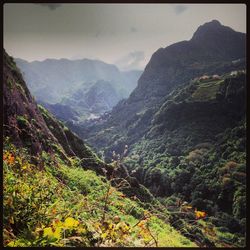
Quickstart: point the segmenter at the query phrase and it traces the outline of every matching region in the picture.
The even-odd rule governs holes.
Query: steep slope
[[[222,161],[232,160],[245,164],[245,131],[244,131],[246,111],[246,77],[244,73],[240,73],[237,77],[225,76],[225,79],[217,80],[211,80],[207,83],[196,81],[191,83],[184,88],[178,88],[169,95],[166,101],[154,116],[150,129],[142,138],[131,147],[131,160],[136,155],[140,154],[140,166],[144,166],[144,171],[137,171],[140,173],[150,171],[155,167],[164,167],[166,171],[168,167],[172,170],[178,167],[181,161],[185,159],[192,161],[198,161],[200,165],[206,164],[206,160],[199,162],[205,154],[208,154],[209,150],[216,152]],[[232,149],[227,143],[226,138],[222,139],[228,133],[234,134],[235,145]],[[171,188],[167,187],[162,189],[161,182],[157,188],[158,190],[158,195],[162,195],[171,192]],[[147,170],[148,163],[144,163],[150,160],[151,168]],[[169,159],[168,163],[164,160]],[[141,182],[144,179],[140,177]],[[223,145],[223,149],[219,148]],[[215,170],[208,168],[212,171]],[[229,154],[234,153],[234,155]]]
[[[10,57],[4,52],[4,71],[3,100],[4,112],[3,116],[4,120],[4,137],[10,137],[12,142],[19,147],[28,147],[31,154],[35,155],[44,152],[42,151],[49,152],[57,151],[57,145],[60,144],[63,149],[59,151],[62,157],[66,158],[67,153],[70,156],[86,157],[95,159],[92,165],[99,166],[99,161],[95,155],[85,146],[82,140],[65,128],[63,124],[56,120],[48,113],[43,109],[42,114],[30,93],[25,83],[19,70],[16,66],[12,58]]]
[[[91,91],[92,85],[94,84],[100,88],[104,88],[104,91],[109,89],[114,97],[111,103],[109,103],[108,108],[110,111],[117,102],[123,98],[128,97],[132,90],[136,87],[138,79],[141,73],[140,71],[134,71],[122,72],[114,65],[108,64],[101,61],[87,59],[77,60],[59,59],[61,60],[52,59],[48,59],[41,61],[28,62],[19,58],[15,59],[24,76],[24,78],[37,101],[49,104],[58,104],[52,108],[51,111],[56,111],[55,115],[60,114],[60,110],[57,110],[58,105],[66,104],[65,99],[72,99],[74,102],[74,95],[83,89]],[[86,108],[84,96],[81,97],[83,104],[79,103],[80,111],[78,118],[80,119],[90,116],[86,109]],[[96,106],[99,106],[98,111],[93,115],[97,115],[101,112],[103,113],[107,110],[107,105],[102,109],[103,104],[107,104],[110,99],[106,95],[101,104],[96,102]],[[69,109],[73,109],[76,107],[67,105]],[[102,81],[106,82],[105,86],[100,86],[103,85]]]
[[[150,126],[153,116],[158,110],[164,102],[168,94],[179,85],[184,85],[189,84],[190,80],[205,74],[211,75],[216,74],[220,75],[231,71],[245,68],[245,57],[246,35],[235,31],[228,27],[221,25],[217,20],[201,25],[190,40],[177,43],[169,46],[164,49],[162,48],[155,52],[139,80],[136,88],[131,94],[128,99],[120,101],[113,109],[109,117],[102,120],[101,124],[97,122],[95,127],[88,123],[82,128],[75,129],[76,132],[82,130],[94,136],[89,136],[89,142],[98,149],[111,145],[117,145],[116,149],[120,151],[119,144],[132,144],[144,135]],[[139,127],[136,131],[129,129],[132,127]],[[102,129],[106,131],[104,135]],[[100,130],[100,135],[97,134]]]
[[[3,234],[4,246],[13,247],[61,247],[65,246],[69,247],[128,246],[172,246],[181,247],[186,246],[191,247],[196,245],[170,226],[168,221],[160,217],[155,210],[159,203],[147,200],[151,203],[144,203],[140,201],[140,196],[130,199],[121,191],[134,189],[128,181],[119,176],[121,165],[120,160],[116,159],[112,165],[105,164],[73,133],[61,123],[56,120],[48,111],[41,106],[37,106],[12,58],[4,52],[4,77],[3,88],[4,100],[3,104],[4,112],[4,137],[3,160],[4,189],[3,196],[4,211],[3,216]],[[144,187],[145,197],[150,193]],[[167,211],[161,215],[167,217]],[[95,173],[102,172],[102,176]]]
[[[208,216],[207,221],[210,226],[215,225],[216,229],[208,237],[210,241],[216,242],[212,235],[216,231],[224,235],[219,237],[221,242],[244,247],[245,241],[244,236],[246,227],[246,91],[245,54],[245,34],[233,31],[231,28],[223,26],[216,20],[199,27],[191,40],[178,43],[157,51],[152,57],[144,72],[139,80],[137,88],[133,91],[128,99],[122,101],[113,109],[111,113],[93,122],[86,122],[84,127],[71,127],[83,137],[98,150],[103,150],[107,159],[111,159],[113,152],[121,153],[124,145],[128,145],[129,151],[125,164],[130,174],[149,189],[167,207],[178,213],[177,201],[187,204],[188,209],[195,209],[203,210]],[[182,225],[186,218],[179,218],[176,223]]]
[[[28,89],[25,83],[19,70],[16,66],[12,58],[10,57],[4,52],[3,78],[4,82],[3,87],[3,98],[4,112],[3,116],[4,120],[4,136],[11,136],[13,141],[16,145],[21,146],[25,144],[29,145],[32,153],[34,154],[43,150],[49,150],[48,146],[50,141],[55,141],[55,138],[47,127],[39,111],[37,106]]]
[[[226,241],[244,246],[244,236],[246,228],[246,122],[246,74],[240,72],[238,76],[226,76],[219,80],[210,80],[205,83],[197,81],[192,82],[184,88],[179,88],[171,93],[165,102],[154,116],[149,131],[139,140],[131,146],[130,154],[127,158],[126,165],[130,173],[148,188],[152,193],[161,198],[164,204],[168,207],[176,197],[187,202],[192,206],[207,213],[212,223],[221,228],[220,231],[234,233],[234,237],[225,237]]]
[[[193,78],[197,77],[203,74],[222,74],[226,63],[230,64],[234,60],[245,58],[246,35],[235,31],[228,27],[221,25],[218,21],[214,20],[199,27],[193,36],[191,40],[179,42],[169,46],[164,49],[162,48],[156,51],[153,55],[138,83],[138,87],[133,92],[129,101],[135,100],[139,101],[143,96],[143,100],[148,102],[154,98],[159,99],[169,93],[175,85],[186,82]]]

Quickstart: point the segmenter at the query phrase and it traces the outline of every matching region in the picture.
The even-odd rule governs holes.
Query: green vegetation
[[[29,123],[27,119],[28,118],[26,118],[23,116],[17,116],[16,120],[17,118],[17,121],[21,127],[24,127],[28,125]]]
[[[25,94],[25,91],[21,84],[17,83],[16,85],[19,90],[24,94]]]
[[[245,246],[246,218],[246,137],[245,104],[246,82],[244,73],[235,77],[225,74],[218,80],[210,80],[206,82],[192,81],[188,84],[176,88],[168,95],[165,101],[152,116],[147,117],[148,110],[135,115],[133,120],[127,122],[128,129],[105,125],[95,129],[89,140],[98,148],[104,151],[106,161],[110,159],[110,153],[114,150],[118,153],[122,152],[123,144],[129,144],[129,153],[124,162],[131,176],[147,187],[150,191],[170,213],[171,224],[189,238],[201,246]],[[180,204],[187,202],[192,209],[196,209],[207,214],[204,225],[194,223],[193,213],[181,215],[180,210]],[[208,223],[215,233],[211,233],[207,228]]]
[[[216,81],[212,81],[205,83],[200,84],[197,90],[192,94],[192,98],[196,101],[204,101],[209,100],[216,99],[216,95],[220,87],[220,84],[224,81],[222,80],[214,80]]]
[[[170,133],[168,137],[165,134],[160,141],[153,139],[144,139],[134,145],[131,149],[131,153],[126,159],[125,163],[131,174],[147,187],[157,196],[160,202],[173,212],[179,212],[179,206],[175,205],[178,199],[182,204],[185,200],[193,207],[206,212],[208,215],[207,219],[218,233],[211,236],[207,235],[206,230],[202,229],[209,241],[218,246],[244,246],[244,242],[246,209],[245,205],[246,195],[246,173],[245,130],[245,122],[241,122],[232,129],[228,129],[223,133],[217,135],[216,142],[206,142],[198,144],[194,148],[190,147],[189,140],[180,141],[178,137],[174,136]],[[192,236],[183,234],[192,239],[193,235],[199,235],[190,230],[188,219],[184,219],[182,229],[187,230]],[[173,219],[173,223],[181,224],[180,219],[180,215]],[[195,131],[188,131],[191,138],[196,138]],[[178,130],[179,137],[183,136],[183,130]],[[183,151],[173,151],[177,148]],[[198,241],[202,242],[203,235]],[[178,228],[176,224],[172,225]],[[199,224],[197,227],[202,228]]]
[[[104,177],[98,176],[92,171],[82,169],[79,158],[70,158],[70,165],[66,164],[58,155],[45,153],[37,157],[30,157],[25,149],[17,149],[7,139],[4,144],[3,160],[4,182],[4,245],[13,247],[24,246],[32,247],[37,246],[140,246],[174,246],[179,247],[195,245],[154,214],[141,207],[139,203],[128,198],[115,187],[110,186],[109,182]]]
[[[12,89],[13,88],[13,84],[11,80],[9,79],[7,79],[7,85],[9,89]]]
[[[81,128],[81,136],[101,151],[96,154],[74,133],[41,106],[37,106],[12,58],[4,52],[4,111],[3,192],[3,230],[4,246],[15,247],[35,247],[39,246],[60,247],[70,246],[81,247],[194,247],[246,247],[246,78],[244,70],[233,76],[229,73],[245,66],[243,36],[235,32],[242,46],[236,54],[225,42],[218,51],[217,31],[209,42],[207,38],[200,48],[192,39],[158,51],[152,57],[136,89],[127,100],[122,100],[112,111],[95,120],[86,121],[86,127]],[[85,96],[90,102],[85,108],[81,109],[82,115],[78,120],[84,119],[84,114],[92,105],[93,99],[102,100],[98,97],[99,87],[93,89]],[[76,112],[64,105],[46,106],[54,109],[66,118],[70,116],[74,120]],[[67,103],[76,100],[82,102],[83,92],[63,101]],[[204,81],[196,76],[205,72],[213,75]],[[103,104],[95,101],[97,111],[102,113]],[[232,61],[237,54],[241,58],[236,66]],[[53,98],[45,87],[46,99]],[[77,132],[78,126],[72,121],[72,126]],[[113,92],[107,91],[107,100]],[[219,26],[218,21],[210,23]],[[193,38],[197,41],[197,31]]]

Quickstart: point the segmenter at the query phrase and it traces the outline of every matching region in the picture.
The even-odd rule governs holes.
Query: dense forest
[[[107,80],[96,79],[89,84],[79,84],[77,88],[61,102],[49,103],[55,94],[58,99],[69,90],[61,89],[59,94],[54,88],[49,99],[42,98],[47,92],[40,92],[42,84],[36,89],[35,78],[23,77],[24,72],[34,73],[34,66],[10,56],[4,50],[3,79],[4,142],[3,147],[3,232],[4,246],[17,247],[34,246],[123,247],[244,247],[246,243],[246,62],[246,35],[223,25],[214,20],[200,26],[189,41],[183,41],[155,51],[143,72],[127,72],[125,77],[112,66],[96,62],[103,69],[102,74],[107,75]],[[134,91],[130,85],[126,90],[120,87],[122,82],[139,79]],[[118,85],[108,78],[112,69],[120,80]],[[112,93],[114,97],[108,106],[104,106]],[[41,97],[38,105],[32,91]],[[99,115],[86,119],[86,115],[91,113]],[[35,75],[43,75],[36,69]],[[44,90],[49,91],[49,83]]]

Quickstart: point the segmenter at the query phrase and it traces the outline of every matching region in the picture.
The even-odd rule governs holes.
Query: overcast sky
[[[109,63],[116,64],[121,70],[136,69],[143,69],[149,60],[151,56],[158,48],[167,46],[176,42],[190,39],[198,26],[214,19],[218,20],[224,25],[232,27],[236,31],[246,32],[246,6],[243,4],[4,4],[4,47],[10,55],[31,61],[36,60],[43,60],[47,58],[61,58],[76,59],[85,58],[98,59]]]

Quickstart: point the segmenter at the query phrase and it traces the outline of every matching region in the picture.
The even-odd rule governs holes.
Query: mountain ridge
[[[154,231],[150,239],[155,246],[182,245],[208,247],[241,247],[246,245],[246,126],[246,93],[245,48],[245,35],[229,30],[216,21],[205,24],[206,31],[211,28],[217,30],[219,26],[226,33],[211,32],[210,40],[202,44],[184,41],[158,51],[151,59],[139,81],[137,88],[133,91],[128,99],[122,100],[109,112],[96,119],[86,121],[82,126],[72,128],[98,150],[99,157],[111,163],[103,165],[95,158],[94,165],[87,159],[94,156],[88,147],[83,147],[82,141],[41,106],[38,107],[43,118],[41,122],[59,142],[54,146],[55,139],[50,141],[39,137],[42,133],[33,133],[38,129],[30,116],[25,94],[28,90],[23,81],[19,83],[20,75],[12,61],[5,77],[5,83],[8,93],[14,93],[14,97],[10,94],[7,99],[9,113],[4,113],[7,126],[14,120],[14,124],[6,135],[19,133],[22,129],[39,141],[44,139],[44,144],[60,153],[60,144],[65,152],[65,164],[56,155],[43,153],[40,159],[53,168],[46,166],[50,173],[69,187],[74,188],[77,199],[82,200],[80,193],[89,194],[87,201],[78,208],[92,205],[84,212],[97,220],[104,229],[116,227],[108,220],[103,225],[105,217],[115,220],[114,214],[118,213],[121,219],[139,227],[145,232],[145,225],[151,226]],[[8,174],[7,181],[13,180],[13,167],[6,166],[6,163],[13,164],[13,151],[15,158],[18,151],[12,149],[11,153],[6,151],[4,169]],[[104,176],[108,174],[111,180],[108,186],[94,175],[75,168],[74,166],[84,162],[84,166]],[[77,210],[72,216],[74,224],[76,219],[87,224],[86,230],[92,235],[92,231],[88,227],[88,217]],[[111,185],[118,187],[122,183],[116,183],[119,179],[126,180],[121,197],[124,203],[117,202],[118,193]],[[156,231],[156,224],[144,222],[152,219],[151,213],[156,213],[166,224],[161,224]],[[86,240],[88,246],[95,244],[93,239],[77,231],[81,238]],[[58,229],[53,222],[46,222],[47,230],[56,233]],[[110,234],[106,231],[96,240],[107,245],[105,239]],[[167,224],[171,225],[187,238],[181,239],[173,229],[168,229]],[[225,43],[223,34],[232,34],[232,43]],[[122,216],[120,210],[125,209],[132,217]],[[13,221],[10,217],[5,223],[12,228]],[[65,224],[67,219],[60,214],[60,223]],[[144,223],[136,224],[135,219],[143,218]],[[18,233],[15,214],[14,233]],[[94,200],[95,206],[88,201],[94,197],[99,197]],[[168,236],[175,236],[176,242],[170,241]],[[7,199],[5,205],[11,207],[11,200]],[[15,110],[19,110],[18,117],[12,114]],[[20,138],[21,142],[25,142],[27,135]],[[132,200],[139,202],[130,207]],[[153,235],[161,230],[160,237]],[[91,179],[90,184],[86,184],[86,178]],[[218,52],[218,45],[225,44]],[[226,54],[232,47],[236,50]],[[111,237],[113,244],[119,244]],[[129,202],[124,195],[131,197]],[[149,210],[141,212],[142,207]],[[100,214],[104,220],[99,221]],[[80,156],[79,163],[76,156]],[[112,203],[108,198],[112,196]],[[58,239],[62,239],[59,232]],[[44,244],[51,244],[46,240]],[[204,26],[199,32],[204,31]],[[230,41],[230,36],[225,38]],[[122,241],[124,245],[129,244]]]
[[[29,62],[22,59],[16,58],[17,65],[21,70],[24,74],[24,77],[33,94],[36,96],[36,93],[39,89],[39,85],[46,84],[52,91],[59,83],[60,91],[65,91],[62,93],[66,93],[69,89],[69,84],[79,84],[78,82],[82,83],[86,81],[106,80],[111,82],[114,87],[126,87],[126,78],[123,74],[115,65],[104,62],[99,60],[85,59],[74,60],[66,59],[48,59],[41,61],[35,61]],[[42,101],[46,101],[47,99],[41,98]],[[52,103],[56,100],[51,99]],[[54,96],[58,101],[57,96]],[[55,75],[57,71],[58,75]]]
[[[191,43],[183,41],[159,50],[153,55],[138,82],[138,86],[130,95],[128,99],[120,101],[107,116],[100,120],[86,122],[83,126],[71,128],[83,137],[99,152],[104,152],[107,162],[111,159],[113,153],[121,153],[124,145],[128,145],[128,155],[124,163],[129,173],[150,190],[166,207],[173,206],[179,198],[191,207],[196,207],[209,215],[208,221],[227,234],[235,234],[234,244],[244,245],[246,210],[245,204],[246,192],[246,94],[247,83],[246,76],[245,34],[239,33],[221,25],[217,21],[200,26],[199,33],[208,32],[211,39],[202,44],[202,38],[208,34],[201,34],[200,42]],[[217,29],[224,31],[217,36]],[[228,242],[232,242],[232,238],[226,237]],[[210,32],[211,27],[216,32]],[[215,33],[217,40],[213,39]]]
[[[194,45],[188,41],[179,42],[162,49],[157,50],[152,56],[143,73],[139,79],[137,86],[127,99],[120,101],[112,110],[108,118],[101,124],[91,129],[96,133],[99,129],[112,127],[112,130],[122,134],[121,138],[126,141],[128,139],[127,143],[138,137],[142,136],[145,131],[146,127],[149,127],[154,114],[161,106],[171,91],[178,86],[183,86],[189,83],[192,79],[201,77],[205,74],[224,74],[234,70],[245,68],[245,57],[241,58],[238,63],[234,63],[234,60],[240,58],[245,52],[245,39],[241,40],[246,34],[236,32],[227,27],[221,25],[215,22],[216,30],[218,26],[227,33],[228,29],[237,37],[238,43],[232,42],[238,55],[232,55],[228,61],[228,56],[224,59],[217,55],[217,50],[215,45],[215,50],[207,50],[201,49],[201,46]],[[128,127],[132,124],[138,122],[143,119],[145,128],[136,135],[128,135]],[[100,138],[104,145],[114,144],[117,142],[106,141]],[[213,21],[205,25],[205,31],[207,26],[215,27]],[[231,46],[226,44],[222,47],[226,52]],[[204,25],[202,25],[199,29],[204,31]],[[144,111],[147,117],[142,118]],[[212,57],[206,55],[212,52]],[[93,146],[96,146],[93,140],[91,141]],[[87,126],[79,128],[85,130]],[[92,133],[88,129],[88,124],[86,131]],[[193,52],[197,48],[199,52]],[[183,50],[186,53],[179,53]],[[209,59],[214,58],[212,62]],[[222,33],[219,37],[223,37]],[[226,40],[230,40],[229,36]],[[207,62],[203,62],[207,58]],[[222,55],[226,54],[223,51]]]
[[[195,39],[195,34],[204,33],[210,36],[207,26],[212,28],[214,27],[214,23],[213,21],[200,26],[189,41],[184,41],[178,42],[164,48],[159,49],[153,54],[142,75],[138,81],[138,87],[131,93],[131,97],[138,96],[137,92],[141,92],[142,88],[147,88],[146,82],[151,81],[153,85],[166,85],[166,91],[163,87],[157,94],[163,96],[167,94],[167,83],[168,81],[171,89],[171,83],[184,82],[183,75],[181,77],[177,76],[184,70],[191,71],[188,76],[187,80],[199,76],[210,68],[206,67],[200,70],[192,66],[197,60],[200,64],[204,61],[209,60],[215,61],[221,59],[218,52],[217,44],[213,44],[212,48],[208,48],[210,54],[212,49],[212,54],[210,55],[205,52],[204,45],[208,46],[207,43],[201,43],[199,39]],[[223,34],[215,38],[219,40],[230,30],[230,36],[233,31],[233,37],[237,36],[237,43],[233,43],[237,56],[231,53],[222,61],[232,61],[244,57],[245,53],[245,34],[240,32],[235,32],[230,28],[219,24],[215,22],[216,27],[220,27],[220,31],[223,31]],[[223,48],[218,48],[227,52],[233,49],[230,45],[226,51],[225,48],[229,45],[222,42]],[[228,39],[226,34],[226,41],[230,41],[232,36],[228,37]],[[214,37],[208,37],[210,41],[214,39]],[[161,81],[167,79],[165,84]],[[148,94],[144,97],[144,99],[148,98]],[[150,95],[150,90],[147,91]],[[198,49],[198,52],[194,51]],[[223,53],[224,56],[227,53]],[[188,68],[189,64],[191,68]],[[169,74],[165,73],[169,71]],[[178,70],[175,68],[178,67]]]
[[[98,116],[106,111],[111,110],[114,105],[120,100],[128,96],[130,92],[134,89],[141,72],[136,70],[125,72],[121,71],[114,65],[106,63],[102,61],[89,59],[76,60],[62,59],[48,59],[41,61],[28,62],[22,59],[15,59],[18,67],[20,68],[31,92],[38,102],[45,103],[49,106],[54,105],[51,110],[58,118],[65,118],[60,109],[59,105],[67,105],[69,109],[75,109],[78,111],[75,119],[69,118],[63,121],[80,122],[92,115]],[[96,104],[93,99],[91,106],[96,107],[96,111],[89,112],[86,106],[87,100],[81,100],[73,98],[81,90],[93,92],[94,88],[92,85],[100,85],[100,81],[106,81],[105,93],[107,93],[100,97],[100,100],[96,99]],[[96,93],[93,93],[94,96],[98,96],[100,87],[96,89]],[[75,102],[78,103],[76,108]]]

